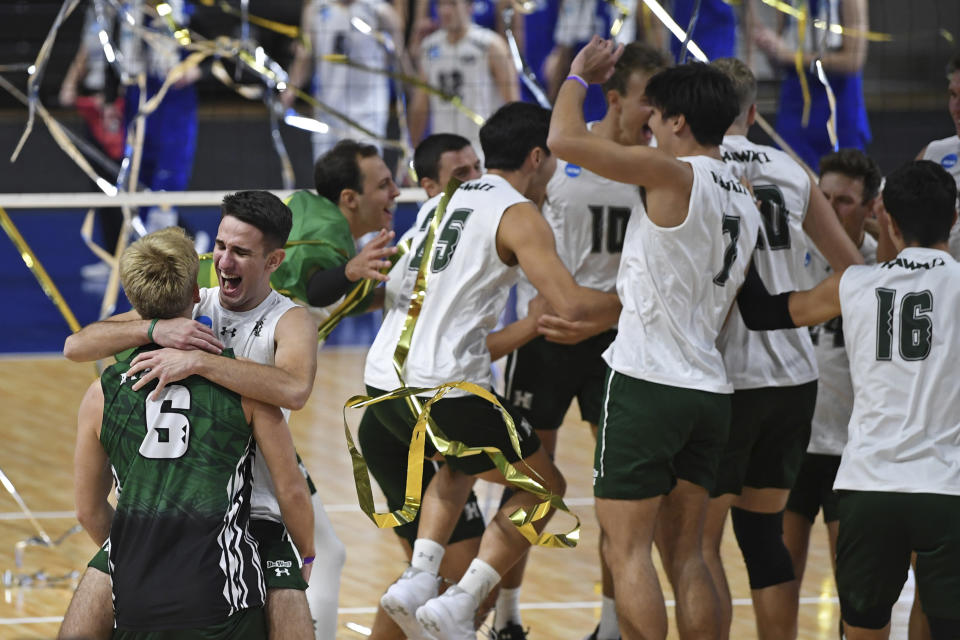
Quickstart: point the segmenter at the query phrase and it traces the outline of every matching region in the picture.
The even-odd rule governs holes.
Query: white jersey
[[[609,366],[621,374],[661,384],[720,393],[732,392],[716,340],[738,290],[743,283],[760,224],[760,215],[749,193],[731,173],[722,161],[704,156],[679,158],[693,168],[693,181],[687,218],[681,225],[671,228],[658,227],[647,215],[632,217],[628,225],[617,281],[617,291],[623,306],[617,338],[603,356]]]
[[[236,357],[242,357],[261,364],[273,365],[275,361],[275,328],[281,317],[297,304],[273,290],[256,308],[246,311],[233,311],[223,308],[219,302],[219,287],[200,289],[200,302],[195,305],[193,317],[207,316],[212,322],[212,329],[225,348],[232,348]],[[251,518],[266,519],[281,522],[279,506],[276,499],[274,486],[263,456],[258,454],[254,460],[251,500]],[[290,410],[283,408],[284,417],[289,420]]]
[[[438,30],[423,39],[421,68],[429,84],[461,99],[463,105],[484,118],[489,117],[504,103],[490,70],[489,49],[493,40],[500,37],[493,31],[471,24],[464,36],[455,43],[448,42],[447,31]],[[453,133],[467,137],[479,155],[482,150],[479,139],[479,126],[450,103],[432,95],[429,99],[433,133]]]
[[[799,289],[807,253],[807,243],[803,228],[809,200],[810,182],[808,174],[785,153],[771,147],[750,142],[745,136],[725,136],[721,149],[725,162],[736,177],[744,177],[751,185],[761,205],[762,224],[753,261],[762,280],[772,295]],[[747,389],[801,385],[817,379],[817,366],[809,331],[805,328],[788,329],[773,331],[749,331],[743,321],[738,308],[734,307],[717,344],[723,354],[728,378],[735,389]]]
[[[554,232],[557,253],[578,284],[584,287],[611,292],[615,291],[617,274],[628,221],[632,215],[644,215],[639,187],[606,179],[577,165],[558,159],[557,168],[547,186],[547,199],[541,211]],[[538,292],[523,274],[517,286],[517,318],[526,317],[528,304]]]
[[[839,290],[847,349],[855,395],[848,435],[834,489],[960,495],[960,386],[956,381],[957,361],[960,356],[960,324],[956,315],[960,307],[960,265],[947,253],[932,248],[906,248],[892,261],[871,267],[851,266],[841,278]]]
[[[379,28],[381,20],[377,13],[376,4],[373,0],[352,0],[348,2],[333,0],[319,0],[316,5],[311,36],[314,59],[314,79],[318,99],[354,120],[378,136],[385,137],[389,112],[389,80],[384,76],[324,60],[323,56],[344,55],[352,62],[377,69],[385,69],[388,63],[384,49],[369,36],[351,25],[351,20],[358,19],[375,29]],[[343,138],[373,142],[358,131],[318,108],[315,113],[316,117],[330,126],[328,133],[313,133],[314,157],[319,157]]]
[[[933,141],[927,145],[922,159],[930,160],[939,164],[952,175],[960,190],[960,136],[956,135],[945,139]],[[960,260],[960,220],[958,220],[951,229],[949,240],[950,253],[955,259]],[[958,208],[960,208],[960,196],[958,196]]]
[[[418,214],[413,241],[414,252],[402,274],[391,271],[391,279],[402,278],[400,291],[386,315],[367,357],[364,378],[366,384],[382,390],[396,389],[402,383],[393,368],[393,358],[404,324],[421,259],[430,259],[426,292],[405,365],[404,380],[407,386],[435,386],[445,382],[465,380],[492,389],[491,361],[485,338],[495,326],[505,306],[510,288],[517,280],[519,268],[502,263],[496,248],[496,236],[502,215],[508,207],[528,200],[500,176],[488,174],[479,179],[465,183],[453,194],[436,235],[433,254],[424,258],[421,254],[429,223],[441,196],[437,196],[426,202]],[[455,389],[447,395],[465,394]]]
[[[849,362],[844,344],[843,323],[839,317],[809,329],[814,346],[819,372],[816,406],[812,422],[810,439],[807,452],[813,454],[839,456],[847,440],[847,428],[853,408],[853,392]],[[829,262],[812,246],[803,289],[813,288],[832,273]],[[866,265],[876,264],[877,241],[866,233],[859,249]]]

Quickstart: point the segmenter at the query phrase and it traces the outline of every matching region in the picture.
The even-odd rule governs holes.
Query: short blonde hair
[[[758,89],[756,79],[752,71],[742,60],[732,58],[720,58],[712,61],[710,65],[723,72],[732,81],[740,106],[740,113],[739,118],[744,118],[751,105],[756,102]]]
[[[199,260],[192,241],[181,227],[169,227],[149,234],[130,245],[121,256],[119,270],[121,282],[128,299],[141,317],[165,319],[179,316],[192,304],[199,266]]]

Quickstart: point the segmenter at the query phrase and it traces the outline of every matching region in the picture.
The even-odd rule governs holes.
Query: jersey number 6
[[[146,458],[161,459],[172,459],[182,457],[188,449],[190,424],[187,418],[182,412],[191,408],[191,398],[189,389],[182,385],[169,385],[162,391],[160,400],[153,400],[148,397],[146,401],[146,420],[147,432],[138,452]]]

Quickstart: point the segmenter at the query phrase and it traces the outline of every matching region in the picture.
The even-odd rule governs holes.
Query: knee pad
[[[885,606],[881,605],[867,609],[855,609],[841,594],[840,598],[841,614],[842,619],[845,623],[854,627],[876,630],[882,629],[891,621],[892,606]]]
[[[733,528],[746,565],[751,589],[756,590],[790,581],[795,577],[791,557],[783,541],[782,528],[783,511],[771,514],[751,512],[732,506],[731,513]]]

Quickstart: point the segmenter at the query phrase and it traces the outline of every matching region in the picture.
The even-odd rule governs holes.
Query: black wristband
[[[797,327],[789,313],[789,299],[791,292],[787,292],[776,295],[769,294],[753,263],[751,263],[744,283],[737,297],[737,304],[741,315],[747,328],[755,331],[784,329]]]

